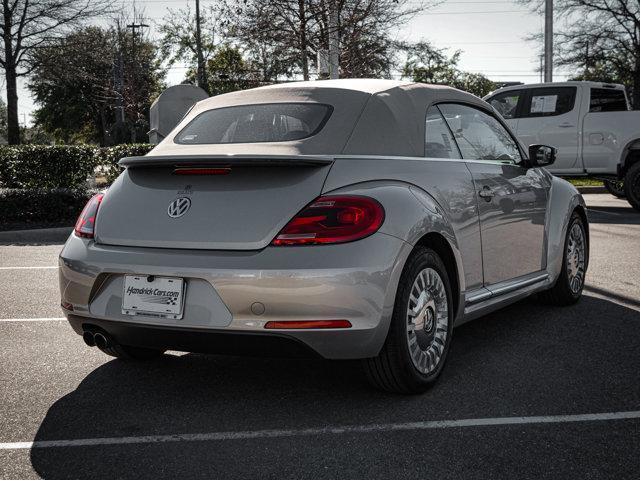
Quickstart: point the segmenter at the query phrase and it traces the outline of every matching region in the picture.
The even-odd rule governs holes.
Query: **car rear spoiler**
[[[120,166],[128,167],[163,166],[167,167],[174,166],[244,166],[248,167],[259,166],[298,166],[317,167],[330,164],[334,161],[333,157],[329,156],[287,155],[162,155],[152,156],[148,155],[121,158],[118,163]]]

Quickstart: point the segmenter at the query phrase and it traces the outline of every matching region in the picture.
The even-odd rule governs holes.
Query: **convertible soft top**
[[[297,82],[274,85],[220,95],[198,102],[166,139],[153,149],[149,156],[202,155],[281,155],[286,156],[309,155],[371,155],[424,156],[425,120],[426,112],[431,104],[444,101],[469,103],[488,109],[483,101],[471,94],[445,86],[389,80],[361,79],[336,80]],[[177,144],[174,140],[178,133],[198,115],[208,110],[233,106],[278,103],[294,103],[309,102],[331,105],[334,111],[324,127],[316,134],[304,139],[280,142],[205,144]]]

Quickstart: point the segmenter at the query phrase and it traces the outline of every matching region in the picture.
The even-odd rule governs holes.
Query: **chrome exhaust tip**
[[[87,346],[92,347],[96,346],[96,344],[95,337],[93,333],[88,331],[85,331],[82,336],[84,342]]]
[[[109,346],[109,341],[106,335],[103,334],[99,332],[98,332],[94,334],[93,338],[96,346],[101,349],[108,348]]]

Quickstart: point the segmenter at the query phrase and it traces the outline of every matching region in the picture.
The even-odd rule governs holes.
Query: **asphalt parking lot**
[[[584,297],[576,306],[560,309],[540,305],[532,298],[456,329],[447,367],[436,387],[425,395],[409,397],[376,392],[364,381],[357,363],[211,356],[174,353],[147,364],[126,364],[85,346],[60,316],[56,261],[61,245],[0,246],[0,478],[298,478],[473,478],[636,479],[640,470],[640,214],[610,195],[585,195],[590,210],[591,260]]]

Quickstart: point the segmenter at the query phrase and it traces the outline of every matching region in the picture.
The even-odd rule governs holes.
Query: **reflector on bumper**
[[[306,321],[270,321],[265,324],[265,329],[315,329],[338,328],[349,328],[353,325],[347,320],[308,320]]]

